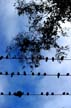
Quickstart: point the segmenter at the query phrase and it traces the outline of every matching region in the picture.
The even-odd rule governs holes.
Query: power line
[[[14,72],[10,72],[12,73],[6,72],[0,72],[0,76],[12,76],[10,77],[17,76],[44,76],[49,77],[47,76],[51,77],[51,76],[55,77],[60,78],[60,76],[63,77],[67,76],[65,77],[71,76],[71,73],[61,74],[62,73],[53,74],[45,73],[47,72],[41,73],[42,72],[34,73],[36,72],[27,73],[25,70],[23,73],[17,72],[18,73]]]
[[[47,63],[48,60],[52,60],[54,63],[54,60],[62,60],[60,61],[67,60],[71,60],[71,58],[66,58],[65,60],[64,56],[62,56],[58,59],[57,59],[54,57],[50,58],[39,55],[41,56],[39,56],[33,57],[35,56],[29,57],[19,57],[13,56],[15,57],[9,57],[8,55],[6,56],[0,56],[0,60],[7,59],[22,59],[26,60],[31,59],[32,61],[36,59],[39,60],[45,60]]]
[[[3,93],[5,92],[0,92],[0,96],[14,96],[18,97],[27,96],[71,96],[71,93],[67,92],[57,93],[51,92],[51,93],[47,91],[46,93],[42,92],[38,93],[34,93],[26,92],[27,93],[20,91],[19,91],[12,93],[13,92],[9,92],[8,94]]]

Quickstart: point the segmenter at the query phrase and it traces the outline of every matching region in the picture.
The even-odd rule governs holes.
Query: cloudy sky
[[[71,92],[71,77],[60,77],[60,79],[58,79],[55,77],[40,77],[42,78],[36,77],[14,77],[12,78],[4,76],[0,76],[0,92],[3,91],[6,93],[7,93],[10,91],[15,92],[13,91],[21,90],[26,92],[27,91],[35,93],[39,93],[43,91],[45,92],[48,91],[53,91],[57,93],[62,93],[60,92],[64,91],[68,92],[67,91]],[[6,48],[10,43],[13,38],[14,37],[19,33],[27,30],[27,24],[26,17],[24,16],[19,16],[18,17],[17,12],[14,8],[13,5],[15,1],[16,0],[0,0],[0,55],[5,55],[5,50]],[[16,97],[0,96],[0,108],[14,108],[12,107],[19,108],[39,108],[59,108],[71,108],[71,101],[70,103],[71,97],[69,96],[57,96],[53,97],[49,96],[50,97],[38,96],[33,96],[18,98]],[[39,71],[43,73],[43,72],[52,73],[57,73],[59,72],[64,73],[71,72],[71,61],[63,61],[60,65],[56,60],[54,63],[50,61],[49,60],[46,64],[45,61],[41,61],[40,64],[41,64],[39,68],[34,70],[37,71],[35,72]],[[21,65],[17,62],[19,61],[13,60],[3,60],[1,61],[0,62],[0,71],[10,71],[8,72],[17,71],[21,71]],[[68,37],[65,38],[61,37],[58,41],[61,45],[65,44],[69,45],[70,49],[71,49],[71,35],[70,37],[71,31],[71,24],[67,22],[64,24],[62,24],[62,26],[67,32]],[[44,55],[50,57],[54,56],[55,52],[54,49],[49,50],[51,51],[42,51]],[[71,58],[71,50],[69,50],[67,58]],[[29,71],[28,68],[27,71]]]

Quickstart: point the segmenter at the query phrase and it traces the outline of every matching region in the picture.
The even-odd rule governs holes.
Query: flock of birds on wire
[[[19,97],[26,96],[34,96],[34,95],[38,96],[42,95],[40,96],[59,96],[57,95],[61,96],[65,95],[66,97],[67,95],[71,96],[71,93],[67,92],[63,92],[59,94],[60,93],[53,93],[55,92],[48,93],[50,92],[43,93],[45,92],[37,93],[31,93],[29,92],[25,93],[21,91],[16,91],[18,92],[12,92],[14,93],[10,92],[7,94],[3,93],[5,92],[0,92],[0,96],[15,96]],[[45,72],[44,73],[38,72],[39,73],[31,72],[30,74],[25,71],[23,73],[17,72],[18,73],[12,72],[10,73],[6,71],[7,72],[0,72],[0,77],[1,75],[5,76],[3,75],[8,76],[12,76],[10,77],[17,76],[57,76],[57,78],[60,78],[60,76],[71,76],[71,74],[70,73],[62,74],[59,73],[55,74],[49,74]],[[45,60],[47,63],[48,60],[52,60],[53,63],[55,59],[56,60],[58,60],[53,57],[51,58],[45,57],[40,57],[42,56],[38,57],[38,55],[35,59],[34,57],[32,58],[28,58],[24,57],[26,58],[19,57],[13,56],[15,57],[9,57],[8,55],[6,56],[0,56],[0,60],[7,59],[27,59],[25,60],[30,59],[34,59]],[[64,56],[62,56],[59,60],[63,61],[64,60],[71,60],[71,59],[64,59]]]
[[[27,59],[25,60],[29,59],[33,59],[31,60],[35,59],[44,60],[47,62],[48,60],[52,60],[53,63],[55,59],[56,60],[62,60],[60,61],[67,60],[71,60],[71,59],[64,59],[64,55],[63,57],[62,55],[60,59],[53,58],[55,57],[50,58],[42,56],[30,57],[32,58],[28,57],[30,58],[24,57],[25,58],[21,57],[19,57],[13,56],[15,57],[10,57],[7,55],[8,56],[3,57],[5,56],[0,56],[0,60],[5,59]]]
[[[7,94],[6,94],[3,92],[0,93],[0,96],[14,96],[18,97],[27,96],[71,96],[71,93],[67,92],[63,92],[59,94],[59,93],[50,92],[52,93],[48,92],[44,93],[44,92],[37,93],[33,93],[27,92],[25,93],[21,91],[16,91],[18,92],[12,92],[14,93],[10,92]]]
[[[14,72],[10,72],[12,73],[6,72],[0,72],[0,76],[12,76],[10,77],[17,76],[51,76],[49,77],[53,76],[57,76],[57,78],[60,78],[60,76],[71,76],[71,74],[69,73],[63,74],[59,73],[55,74],[50,74],[45,72],[43,73],[40,72],[36,73],[35,72],[27,73],[25,70],[23,73],[17,72],[18,73]]]

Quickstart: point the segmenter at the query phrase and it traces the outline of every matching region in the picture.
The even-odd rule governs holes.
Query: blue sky
[[[53,91],[59,93],[65,90],[71,92],[71,79],[69,76],[68,78],[64,77],[60,77],[60,79],[59,79],[52,77],[41,77],[43,78],[35,77],[17,77],[9,78],[11,77],[0,76],[0,92],[3,91],[7,93],[7,92],[11,91],[13,92],[18,90],[22,90],[26,92],[27,91],[37,93],[39,93],[43,91],[45,92],[48,91]],[[13,5],[15,1],[16,0],[1,0],[0,3],[0,55],[5,55],[5,50],[6,48],[10,43],[13,38],[14,37],[19,33],[27,30],[26,25],[27,27],[27,21],[25,16],[19,16],[18,17],[17,12],[14,8]],[[71,108],[71,101],[70,103],[71,97],[67,96],[69,97],[62,96],[61,98],[60,96],[54,97],[45,97],[37,96],[21,97],[23,98],[1,96],[0,99],[0,108],[14,108],[12,107],[19,108],[39,108],[59,108]],[[63,61],[60,65],[56,60],[54,63],[50,61],[46,63],[43,61],[41,61],[40,64],[41,64],[39,68],[35,69],[36,72],[39,71],[41,72],[56,73],[60,72],[63,73],[71,72],[71,61]],[[22,71],[21,69],[21,65],[15,60],[4,60],[0,61],[0,71],[10,71],[8,72],[17,71]],[[65,44],[69,45],[70,48],[71,46],[71,36],[70,38],[71,30],[71,24],[67,22],[64,24],[62,24],[63,30],[64,28],[67,32],[67,35],[70,37],[65,37],[67,38],[61,36],[61,37],[58,41],[61,45]],[[45,56],[51,57],[54,56],[55,52],[54,48],[49,51],[42,51],[42,52],[44,55]],[[71,49],[68,53],[68,58],[71,58]],[[30,70],[25,69],[28,71]],[[68,32],[67,30],[68,28]],[[59,35],[61,35],[60,33]]]

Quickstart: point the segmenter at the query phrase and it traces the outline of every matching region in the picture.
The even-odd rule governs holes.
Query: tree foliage
[[[17,4],[16,2],[15,6],[18,12],[19,17],[21,15],[27,15],[29,22],[29,30],[28,34],[24,33],[25,34],[18,34],[11,45],[7,48],[9,49],[7,51],[10,55],[11,51],[15,51],[16,49],[16,53],[18,56],[27,57],[25,56],[29,57],[28,56],[32,58],[30,62],[28,63],[32,63],[39,64],[39,60],[41,59],[36,60],[38,59],[33,60],[33,55],[36,59],[36,56],[41,56],[41,49],[48,50],[53,47],[54,48],[56,49],[56,58],[58,59],[63,55],[65,56],[66,53],[63,51],[68,49],[68,47],[66,46],[61,46],[57,43],[57,39],[61,37],[58,35],[59,29],[60,31],[64,37],[65,35],[65,34],[60,24],[60,22],[65,23],[66,20],[69,21],[71,20],[71,0],[50,0],[42,1],[44,0],[35,1],[31,1],[27,3],[25,0],[17,0]]]

